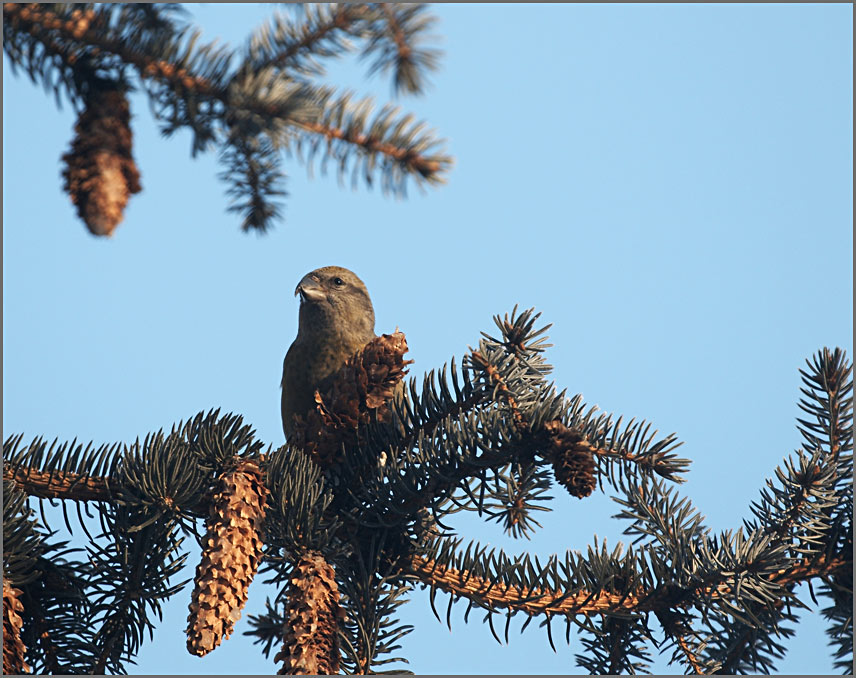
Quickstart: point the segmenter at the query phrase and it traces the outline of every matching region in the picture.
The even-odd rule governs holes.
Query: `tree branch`
[[[69,472],[50,472],[21,467],[14,469],[4,466],[3,473],[3,478],[14,482],[28,495],[41,498],[83,501],[110,501],[113,497],[110,484],[110,479],[106,477],[91,477]]]
[[[676,635],[675,639],[687,662],[691,667],[695,673],[700,675],[705,673],[704,669],[700,663],[695,653],[694,653],[683,635]]]
[[[214,91],[204,79],[193,77],[187,70],[175,67],[168,62],[137,52],[133,48],[119,40],[91,28],[91,20],[64,20],[48,9],[37,3],[22,4],[14,3],[4,3],[4,18],[11,22],[20,26],[45,45],[54,43],[48,31],[55,31],[68,40],[95,47],[120,57],[124,62],[136,66],[142,76],[157,77],[174,85],[183,85],[189,89],[197,87],[201,93],[213,95]]]
[[[448,166],[448,161],[432,160],[410,149],[383,142],[369,134],[353,132],[349,130],[325,125],[321,123],[306,121],[289,120],[288,123],[294,126],[324,137],[328,140],[341,140],[359,147],[369,153],[379,153],[387,156],[397,161],[409,169],[417,172],[423,177],[428,178],[445,170]]]
[[[305,26],[302,37],[286,47],[279,53],[265,61],[258,64],[258,68],[269,66],[283,67],[284,63],[298,54],[301,50],[308,50],[335,30],[346,30],[361,17],[365,9],[365,4],[340,4],[330,21],[316,25],[313,30],[310,26]]]
[[[727,597],[732,591],[731,584],[721,583],[690,589],[677,589],[673,586],[663,593],[640,588],[630,593],[580,590],[571,592],[560,592],[538,588],[520,588],[511,584],[499,583],[474,575],[469,572],[444,566],[434,560],[412,555],[407,565],[408,572],[427,585],[440,589],[455,596],[462,597],[488,608],[505,608],[532,616],[536,614],[559,615],[586,615],[608,613],[627,613],[655,611],[676,607],[689,608],[692,597],[706,595],[711,599]],[[780,570],[769,578],[771,583],[787,586],[852,568],[852,562],[840,557],[824,557],[811,561],[799,560],[789,570]]]
[[[385,15],[392,37],[397,49],[399,59],[404,61],[409,60],[412,50],[408,44],[403,31],[394,13],[390,7],[390,3],[383,2],[380,6]]]
[[[229,108],[233,108],[227,87],[219,87],[207,80],[171,63],[137,51],[132,46],[89,27],[89,23],[61,19],[54,13],[35,4],[4,3],[4,15],[7,20],[18,24],[39,40],[48,44],[53,42],[48,31],[56,31],[68,40],[99,48],[116,56],[126,63],[135,66],[142,78],[155,78],[199,95],[219,101]],[[236,108],[272,117],[282,117],[285,123],[331,140],[340,140],[358,147],[368,153],[376,153],[390,157],[402,165],[426,178],[432,177],[448,168],[448,163],[426,157],[411,149],[383,142],[369,134],[358,133],[316,122],[295,120],[283,115],[282,107],[245,97],[243,105]]]
[[[514,421],[520,431],[529,431],[530,427],[529,423],[522,414],[516,401],[502,376],[497,368],[491,364],[479,351],[473,351],[471,354],[472,363],[480,367],[486,374],[490,381],[494,383],[511,409]]]

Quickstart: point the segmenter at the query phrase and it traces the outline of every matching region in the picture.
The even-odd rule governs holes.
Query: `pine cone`
[[[359,425],[368,421],[373,412],[381,419],[388,416],[386,404],[392,397],[396,388],[407,372],[406,366],[414,361],[402,358],[408,349],[404,333],[396,332],[377,337],[351,358],[345,364],[315,396],[317,407],[304,418],[296,416],[295,434],[291,441],[306,452],[322,467],[329,467],[337,461],[343,445],[347,448],[356,442]]]
[[[333,569],[319,553],[308,553],[297,562],[291,582],[285,612],[284,644],[282,650],[274,657],[275,662],[283,661],[278,675],[329,675],[339,673],[339,659],[338,628],[346,614],[339,603],[339,592]]]
[[[552,462],[555,477],[558,483],[564,486],[571,495],[580,498],[588,497],[596,487],[595,464],[592,452],[584,441],[582,435],[568,428],[558,419],[545,424],[545,429],[549,436],[549,442],[547,456]]]
[[[221,476],[218,490],[213,498],[204,541],[202,558],[196,572],[196,580],[188,617],[187,646],[190,653],[203,656],[218,646],[224,637],[229,637],[247,599],[248,588],[255,575],[262,557],[263,542],[261,534],[265,513],[267,492],[258,463],[245,459],[232,471]]]
[[[23,610],[23,605],[19,598],[22,594],[20,590],[12,587],[4,577],[3,584],[3,673],[7,675],[27,673],[31,670],[25,660],[26,648],[21,638],[21,630],[23,623],[20,614]]]
[[[87,97],[85,109],[78,118],[70,151],[61,157],[66,166],[63,172],[64,187],[77,207],[78,214],[93,235],[110,236],[121,220],[130,195],[141,190],[139,172],[132,155],[132,135],[128,100],[124,92],[114,83],[95,81],[93,90]]]

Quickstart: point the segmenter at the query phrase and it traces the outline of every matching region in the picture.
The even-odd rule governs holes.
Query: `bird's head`
[[[374,336],[374,310],[366,286],[358,276],[348,269],[336,266],[327,266],[315,270],[305,275],[295,289],[295,294],[300,296],[299,333],[315,332],[321,329],[335,333],[352,332],[359,335]]]

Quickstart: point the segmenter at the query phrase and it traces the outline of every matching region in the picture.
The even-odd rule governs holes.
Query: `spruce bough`
[[[251,617],[251,633],[285,673],[366,672],[402,671],[398,641],[413,629],[396,621],[396,611],[416,585],[449,595],[449,602],[482,609],[495,637],[508,639],[510,618],[539,619],[551,643],[579,628],[576,665],[592,673],[644,672],[654,648],[689,672],[768,672],[774,670],[802,602],[795,586],[810,581],[814,597],[824,599],[829,638],[839,666],[848,672],[852,654],[852,369],[842,350],[823,349],[807,363],[798,425],[805,443],[778,467],[741,527],[714,535],[690,500],[677,492],[690,463],[676,455],[676,436],[659,436],[649,423],[612,417],[556,390],[544,357],[546,327],[536,327],[537,313],[515,311],[497,320],[497,336],[486,334],[461,362],[394,387],[404,377],[407,346],[402,334],[378,336],[346,364],[320,396],[316,413],[324,431],[279,448],[265,447],[239,416],[212,411],[128,445],[96,446],[8,438],[4,445],[4,570],[18,604],[9,607],[9,667],[120,672],[136,651],[164,597],[189,594],[175,578],[185,561],[181,535],[206,530],[188,627],[188,648],[200,654],[215,647],[240,609],[256,567],[280,590],[263,614]],[[556,483],[582,499],[597,488],[613,491],[632,543],[609,550],[597,544],[542,561],[528,554],[513,556],[450,536],[444,520],[462,507],[503,523],[511,535],[522,536],[538,528],[531,511],[547,508],[546,492]],[[104,531],[92,535],[87,558],[67,550],[28,507],[27,495],[89,506],[101,515]],[[222,611],[199,603],[227,581],[233,603]],[[47,647],[41,640],[44,629],[59,629]]]

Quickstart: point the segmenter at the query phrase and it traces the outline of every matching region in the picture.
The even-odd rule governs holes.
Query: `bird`
[[[367,288],[361,279],[350,270],[337,266],[325,266],[306,274],[296,286],[295,295],[300,297],[299,318],[297,335],[287,352],[283,362],[281,408],[283,431],[287,440],[294,434],[294,414],[304,415],[315,407],[314,393],[323,386],[324,380],[337,372],[347,360],[375,338],[375,314]]]

